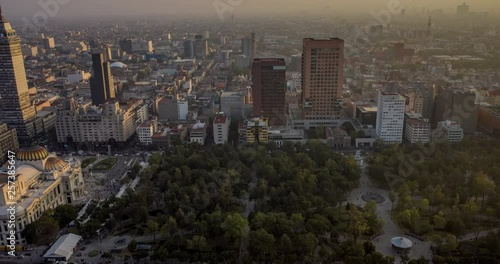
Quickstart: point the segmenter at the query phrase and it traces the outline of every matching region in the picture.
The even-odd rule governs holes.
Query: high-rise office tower
[[[457,8],[457,15],[462,16],[464,16],[469,14],[469,5],[468,5],[464,2],[462,5],[458,5]]]
[[[104,48],[104,53],[105,61],[111,61],[113,59],[112,54],[112,49],[108,46]]]
[[[29,95],[23,56],[21,48],[21,40],[11,25],[3,16],[0,7],[0,120],[7,124],[11,128],[15,128],[17,133],[20,146],[29,146],[36,141],[36,127],[34,121],[36,116],[35,109],[31,104]]]
[[[91,92],[92,103],[95,105],[103,104],[108,100],[115,98],[114,82],[113,77],[111,74],[109,62],[105,61],[102,53],[96,53],[92,55],[93,66],[92,67],[92,76],[90,80]]]
[[[378,103],[376,126],[376,131],[377,137],[385,143],[393,144],[394,143],[401,143],[403,138],[404,125],[405,109],[405,105],[406,99],[402,96],[396,93],[387,93],[383,92],[379,94]]]
[[[202,58],[208,55],[208,41],[202,37],[204,36],[202,35],[195,35],[194,46],[194,56],[197,58]]]
[[[251,62],[256,56],[256,36],[254,32],[249,36],[251,37],[245,37],[241,39],[241,44],[242,54],[249,58],[250,58]]]
[[[256,40],[256,36],[255,32],[252,32],[251,35],[251,44],[252,42],[251,51],[251,57],[252,59],[256,58],[256,49],[257,45]]]
[[[274,58],[261,58],[253,60],[252,71],[252,82],[253,112],[255,117],[264,117],[268,118],[270,126],[282,126],[286,125],[285,103],[286,97],[286,89],[287,85],[286,76],[286,64],[284,59]]]
[[[450,120],[458,123],[462,127],[465,134],[473,134],[476,132],[478,119],[479,107],[475,102],[476,98],[475,92],[465,91],[455,88],[449,88],[445,89],[441,88],[438,92],[435,109],[432,122],[433,127],[436,127],[438,122]]]
[[[55,48],[55,42],[54,38],[50,37],[46,38],[44,38],[43,41],[43,45],[46,50],[52,49]]]
[[[128,38],[126,38],[124,39],[119,41],[119,43],[120,49],[128,54],[131,54],[133,52],[132,47],[132,43],[133,43],[132,39]]]
[[[193,58],[194,56],[194,41],[190,39],[186,40],[185,39],[183,43],[184,51],[184,58]]]
[[[336,38],[324,39],[305,38],[303,42],[302,67],[302,83],[301,106],[303,110],[305,119],[312,120],[328,120],[340,118],[340,109],[343,92],[343,75],[344,53],[344,40]]]
[[[251,47],[251,39],[247,37],[241,39],[241,44],[242,54],[250,58],[252,54]]]

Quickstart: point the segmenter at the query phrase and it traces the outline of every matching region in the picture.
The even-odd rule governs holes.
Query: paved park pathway
[[[431,242],[420,241],[419,239],[408,236],[401,232],[389,214],[392,209],[392,203],[389,198],[389,191],[373,187],[373,185],[367,174],[367,165],[363,163],[363,158],[357,162],[362,170],[359,187],[353,190],[349,195],[347,202],[363,207],[366,203],[362,198],[362,196],[369,193],[382,196],[386,201],[377,204],[377,214],[383,221],[383,235],[374,238],[372,242],[375,246],[378,252],[388,256],[393,256],[397,259],[395,263],[400,263],[401,258],[391,249],[391,238],[399,236],[403,236],[411,240],[413,244],[412,251],[409,257],[412,259],[416,259],[422,256],[430,260],[432,259]]]
[[[250,193],[253,193],[254,188],[256,187],[257,181],[257,174],[256,176],[257,171],[256,168],[253,168],[252,175],[252,182],[249,183],[249,190],[245,195],[245,196],[242,200],[242,201],[245,205],[245,211],[241,214],[244,218],[248,219],[249,214],[253,212],[255,209],[255,202],[254,200],[250,200]],[[243,263],[244,257],[248,255],[249,233],[250,229],[251,228],[247,225],[244,230],[244,232],[240,242],[240,246],[239,263]]]

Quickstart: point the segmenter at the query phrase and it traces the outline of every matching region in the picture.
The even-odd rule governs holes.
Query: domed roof
[[[127,65],[121,62],[115,62],[110,64],[110,68],[123,68],[127,67]]]
[[[402,237],[395,237],[391,239],[391,241],[392,245],[398,248],[404,249],[408,249],[411,248],[413,243],[409,239]]]
[[[16,156],[19,161],[36,161],[45,159],[48,155],[47,151],[44,147],[40,146],[33,146],[31,147],[23,148],[18,151]]]
[[[54,170],[58,170],[62,168],[66,165],[66,162],[56,157],[49,157],[45,163],[44,168],[46,170],[50,171]]]

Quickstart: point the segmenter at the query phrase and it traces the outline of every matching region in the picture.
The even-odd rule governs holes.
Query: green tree
[[[268,233],[267,231],[262,228],[256,231],[251,231],[249,234],[249,251],[253,258],[257,260],[266,262],[270,260],[274,259],[275,245],[275,239],[273,235]]]
[[[358,237],[367,232],[370,228],[367,222],[362,213],[356,206],[352,206],[350,211],[349,212],[349,221],[348,232],[353,236],[354,242],[354,243],[358,243],[357,242]]]
[[[295,251],[297,252],[303,257],[311,255],[316,247],[318,242],[316,238],[313,234],[309,233],[305,233],[307,234],[303,234],[297,235],[295,241],[294,239]]]
[[[239,242],[243,234],[244,230],[248,225],[248,221],[239,214],[237,213],[232,213],[227,215],[224,222],[222,223],[221,228],[222,228],[224,232],[224,236],[230,241],[235,242]]]
[[[54,213],[54,218],[58,223],[60,228],[63,228],[67,226],[71,221],[75,220],[78,215],[78,211],[76,207],[74,205],[68,204],[57,206]]]
[[[389,198],[392,204],[392,206],[391,210],[395,209],[394,208],[394,204],[397,198],[397,196],[395,192],[391,191],[389,194]]]
[[[81,233],[84,238],[89,238],[94,237],[97,235],[97,231],[98,231],[101,225],[100,221],[99,221],[96,219],[92,219],[87,222],[81,227]]]
[[[363,216],[366,220],[369,226],[369,230],[374,234],[378,232],[382,229],[383,224],[382,220],[378,217],[376,204],[375,201],[370,201],[365,205],[364,210]]]
[[[26,226],[25,230],[21,233],[27,238],[28,243],[47,245],[51,244],[56,239],[59,234],[59,226],[56,220],[52,218],[52,211],[46,211],[41,217],[41,218],[34,222]]]
[[[326,233],[330,231],[332,227],[331,223],[330,222],[327,218],[323,216],[318,214],[315,214],[311,216],[311,217],[306,223],[306,228],[308,231],[313,233],[317,235],[321,235]]]
[[[131,240],[127,247],[127,249],[131,252],[135,252],[135,251],[137,248],[137,242],[134,238],[133,240]]]
[[[429,204],[430,206],[429,200],[428,200],[424,198],[424,199],[421,200],[419,206],[419,208],[423,211],[428,211],[429,209]]]
[[[188,240],[187,243],[187,248],[193,250],[201,251],[205,251],[207,248],[207,242],[205,237],[203,236],[198,236],[196,235],[192,237],[194,238]]]
[[[156,242],[156,233],[157,233],[159,229],[159,225],[156,221],[150,220],[147,223],[147,228],[149,232],[149,233],[153,234],[154,242]]]
[[[439,213],[433,216],[433,221],[435,228],[440,229],[444,229],[446,225],[446,220],[444,216],[444,213],[440,211]]]
[[[175,219],[171,216],[170,216],[165,224],[160,228],[161,235],[163,239],[167,239],[178,231],[177,223]]]
[[[473,179],[472,178],[471,185],[472,191],[476,197],[476,203],[479,196],[481,196],[482,197],[481,202],[481,209],[483,208],[484,204],[485,196],[495,191],[495,183],[486,174],[482,172],[478,172]]]
[[[293,244],[291,239],[290,238],[287,234],[283,234],[280,239],[279,245],[279,249],[284,255],[289,254],[293,251]]]

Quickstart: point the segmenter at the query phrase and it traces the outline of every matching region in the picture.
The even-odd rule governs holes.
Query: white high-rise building
[[[178,119],[179,120],[183,121],[187,120],[188,108],[188,101],[184,99],[177,101]]]
[[[430,141],[431,131],[431,127],[429,122],[425,120],[421,119],[413,118],[409,118],[406,120],[405,129],[405,138],[408,142],[412,144],[417,143],[429,143]]]
[[[223,144],[227,142],[228,140],[229,131],[230,125],[230,117],[226,116],[224,113],[220,112],[215,117],[213,123],[213,129],[214,143],[217,144]]]
[[[401,143],[403,138],[404,124],[405,105],[406,99],[402,96],[396,93],[385,93],[383,92],[379,94],[378,103],[378,108],[376,126],[376,131],[377,137],[385,143],[390,144],[397,143]]]
[[[445,141],[449,143],[457,143],[462,141],[464,137],[464,131],[462,127],[457,122],[448,120],[444,120],[446,121],[439,122],[437,126],[436,130],[433,131],[433,139],[436,140],[441,141]]]
[[[151,145],[152,143],[152,137],[155,132],[155,125],[153,121],[147,121],[138,126],[137,130],[136,128],[137,133],[137,137],[140,143],[144,145]]]

